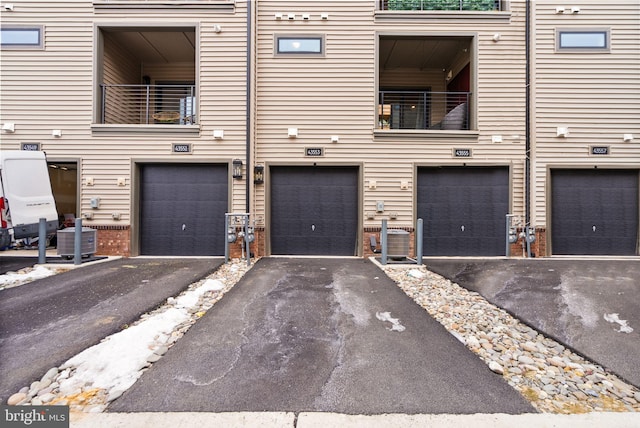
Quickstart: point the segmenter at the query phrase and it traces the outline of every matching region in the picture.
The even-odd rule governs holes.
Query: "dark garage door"
[[[196,164],[147,164],[140,167],[141,182],[140,189],[140,253],[146,255],[164,255],[187,256],[224,255],[225,234],[224,229],[224,216],[228,206],[228,172],[227,165]]]
[[[300,255],[355,255],[357,243],[358,211],[358,167],[334,167],[316,166],[312,167],[284,166],[270,168],[271,194],[271,254]]]
[[[587,170],[551,170],[552,190],[552,253],[558,255],[636,255],[638,235],[638,174],[638,170],[614,170],[591,169]]]
[[[417,212],[418,218],[423,218],[423,254],[430,256],[490,256],[505,255],[505,227],[506,215],[509,211],[509,167],[426,167],[418,169]]]

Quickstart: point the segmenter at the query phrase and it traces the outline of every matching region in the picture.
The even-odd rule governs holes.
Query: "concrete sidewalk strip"
[[[441,414],[423,414],[409,415],[405,414],[363,415],[351,415],[331,413],[299,413],[295,428],[325,428],[329,427],[352,428],[372,428],[376,427],[393,428],[423,427],[436,428],[456,428],[460,427],[493,428],[531,427],[542,428],[575,428],[586,427],[631,428],[640,426],[640,413],[628,413],[594,412],[583,414],[568,415],[534,414],[508,415],[504,414],[475,414],[463,415]]]
[[[155,412],[129,413],[102,413],[96,414],[73,412],[70,415],[70,428],[77,428],[187,428],[200,427],[204,428],[213,427],[236,428],[260,428],[264,427],[275,428],[291,428],[295,426],[295,414],[288,412],[240,412],[218,413],[186,412],[173,413]]]
[[[454,428],[470,426],[477,428],[502,428],[525,427],[548,428],[573,428],[607,426],[607,428],[631,428],[640,426],[640,413],[625,413],[599,412],[571,415],[534,414],[509,415],[505,414],[476,414],[462,415],[440,414],[414,414],[352,415],[333,413],[303,412],[297,416],[291,412],[227,412],[223,413],[189,412],[166,413],[162,412],[118,413],[109,413],[93,414],[72,412],[70,428],[191,428],[195,426],[205,427],[246,428],[258,427],[281,428],[326,428],[330,427],[351,428],[372,428],[376,427],[393,428],[423,427],[436,428]]]

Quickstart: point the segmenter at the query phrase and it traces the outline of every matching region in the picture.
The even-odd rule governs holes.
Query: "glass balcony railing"
[[[379,91],[378,120],[377,128],[384,130],[412,129],[417,130],[469,130],[470,125],[469,108],[471,93],[467,92],[401,91]]]
[[[102,91],[101,124],[143,124],[188,125],[197,123],[196,105],[197,107],[196,88],[192,85],[146,85],[104,84],[100,86]]]
[[[504,0],[380,0],[379,5],[379,10],[402,11],[498,11],[502,10]]]

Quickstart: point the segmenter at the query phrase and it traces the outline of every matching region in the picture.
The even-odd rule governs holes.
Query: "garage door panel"
[[[605,170],[551,170],[552,240],[552,250],[554,254],[600,255],[635,255],[637,251],[638,229],[638,170]]]
[[[327,167],[277,166],[271,168],[271,254],[312,255],[355,255],[358,220],[358,167]]]
[[[151,255],[174,255],[178,256],[223,255],[225,234],[224,227],[224,217],[228,204],[228,174],[227,165],[199,164],[149,164],[140,166],[140,254]]]
[[[418,172],[418,196],[417,207],[418,217],[424,220],[423,246],[425,255],[504,255],[504,238],[505,216],[509,211],[509,176],[507,167],[443,167],[441,168],[420,168]]]

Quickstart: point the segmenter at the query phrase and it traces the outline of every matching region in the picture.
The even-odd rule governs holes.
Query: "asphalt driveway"
[[[28,267],[32,267],[37,264],[38,264],[39,260],[38,256],[25,256],[5,255],[0,251],[0,276],[9,272],[15,272]],[[74,265],[74,259],[67,260],[57,256],[46,256],[46,263],[51,264]],[[92,257],[82,259],[82,264],[93,262],[99,260],[107,259],[109,257],[103,256],[90,256]]]
[[[160,305],[170,296],[176,295],[190,284],[206,276],[224,262],[223,258],[210,259],[156,259],[137,258],[110,261],[86,266],[16,287],[0,291],[0,400],[5,403],[7,398],[21,388],[42,377],[49,368],[58,366],[68,359],[130,323],[138,319],[140,315]]]
[[[126,392],[111,404],[108,412],[156,412],[315,411],[353,414],[414,413],[470,414],[475,413],[523,413],[536,411],[521,396],[408,297],[369,260],[359,259],[263,258],[156,363]]]
[[[470,290],[475,291],[494,304],[505,309],[526,323],[612,371],[634,385],[640,387],[640,262],[636,259],[581,260],[561,259],[505,259],[499,260],[429,259],[425,261],[427,268]]]

